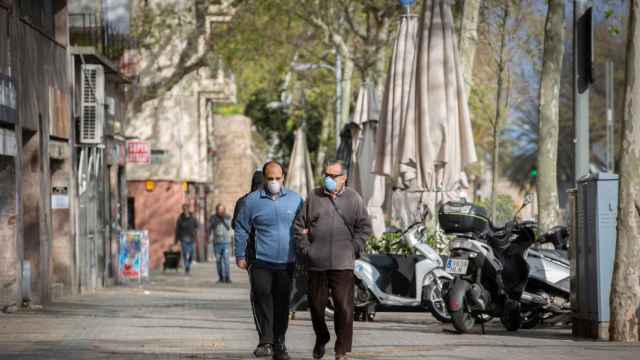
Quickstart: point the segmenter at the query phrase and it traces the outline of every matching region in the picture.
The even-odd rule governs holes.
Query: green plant
[[[413,253],[412,249],[401,241],[401,233],[386,233],[379,237],[371,236],[367,242],[365,248],[365,252],[372,254],[388,254],[409,255]]]

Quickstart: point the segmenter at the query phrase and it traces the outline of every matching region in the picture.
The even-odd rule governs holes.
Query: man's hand
[[[248,269],[248,265],[246,260],[242,259],[238,259],[236,262],[236,263],[239,268],[244,270]]]

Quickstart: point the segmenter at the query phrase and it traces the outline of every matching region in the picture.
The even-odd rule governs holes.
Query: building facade
[[[73,139],[70,110],[71,89],[68,68],[67,0],[60,0],[44,2],[2,0],[0,4],[0,26],[8,30],[0,39],[0,70],[2,106],[0,122],[2,136],[0,162],[0,171],[3,175],[0,193],[0,245],[3,249],[0,261],[0,306],[30,303],[45,304],[56,296],[72,292],[76,281],[73,264],[74,244],[72,202],[74,188],[72,159]]]
[[[139,51],[129,54],[128,70],[137,77],[137,86],[133,99],[129,102],[126,136],[134,146],[146,148],[127,165],[127,176],[131,226],[149,231],[150,245],[150,266],[157,269],[162,263],[162,253],[170,248],[174,242],[175,224],[184,204],[188,204],[202,225],[196,249],[199,261],[206,258],[206,219],[211,212],[211,196],[213,188],[215,141],[213,130],[213,110],[215,105],[235,102],[236,92],[234,78],[220,66],[215,68],[208,62],[199,63],[206,52],[207,43],[212,27],[228,21],[232,14],[225,2],[205,8],[198,7],[196,2],[170,1],[149,1],[134,7],[134,16],[140,17],[157,14],[142,32],[150,32],[159,40],[143,43]]]

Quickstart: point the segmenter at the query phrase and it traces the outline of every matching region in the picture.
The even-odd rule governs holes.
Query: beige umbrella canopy
[[[385,180],[384,176],[374,175],[371,170],[375,159],[377,121],[379,112],[374,90],[372,86],[368,85],[364,85],[360,89],[357,106],[353,119],[359,121],[360,128],[357,148],[354,155],[350,178],[350,186],[356,190],[362,197],[365,204],[372,224],[374,236],[381,236],[385,230],[384,214],[382,208],[385,198]]]
[[[302,128],[295,131],[295,138],[286,179],[286,187],[296,192],[306,199],[308,195],[314,189],[314,177],[307,145],[305,133]]]
[[[395,188],[392,195],[392,218],[404,226],[418,219],[423,204],[429,204],[433,212],[437,202],[459,197],[463,188],[467,187],[464,166],[476,161],[476,156],[470,120],[456,45],[450,0],[425,0],[420,17],[406,15],[402,17],[393,52],[384,95],[378,133],[376,157],[373,167],[375,173],[392,177]]]
[[[477,160],[461,67],[457,50],[450,0],[425,0],[420,22],[418,59],[417,63],[415,100],[416,104],[415,132],[411,134],[404,134],[415,141],[415,151],[411,152],[411,147],[406,147],[401,160],[406,164],[416,163],[416,188],[431,191],[448,193],[457,191],[465,181],[464,167]]]
[[[415,88],[414,84],[416,75],[418,19],[415,15],[408,14],[401,17],[397,37],[395,41],[384,93],[377,134],[376,149],[376,159],[373,166],[373,173],[397,178],[400,172],[401,154],[403,147],[402,134],[413,133],[413,123],[409,123],[412,128],[406,128],[409,119],[415,119]],[[405,152],[410,152],[409,148]]]

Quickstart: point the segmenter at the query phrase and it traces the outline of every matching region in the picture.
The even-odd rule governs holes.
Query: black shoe
[[[325,348],[329,340],[322,342],[316,341],[316,343],[313,350],[313,359],[317,360],[323,358],[325,354],[326,350]]]
[[[273,346],[270,344],[261,344],[257,346],[257,347],[254,351],[254,356],[258,358],[263,357],[269,357],[273,356],[274,352],[273,351]]]
[[[231,279],[227,278],[225,281],[227,284],[231,284],[232,283]]]
[[[283,344],[278,344],[274,346],[273,360],[290,360],[290,357],[287,350],[286,346]]]

